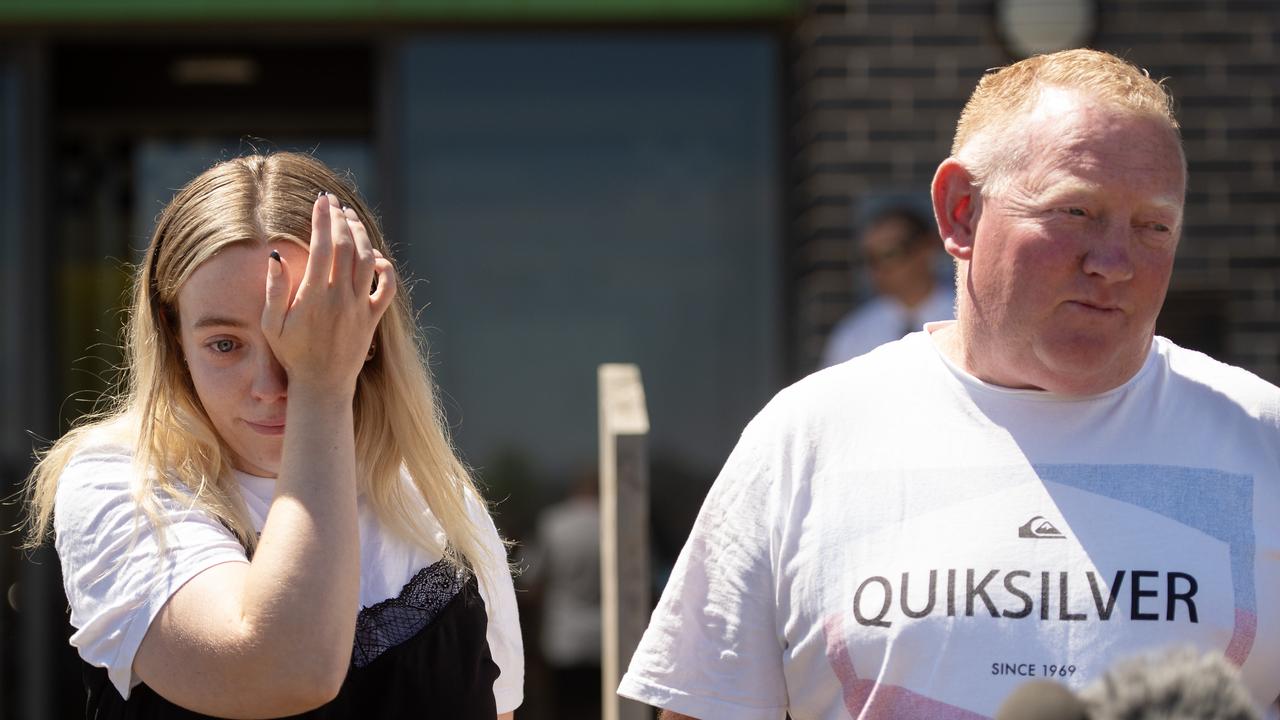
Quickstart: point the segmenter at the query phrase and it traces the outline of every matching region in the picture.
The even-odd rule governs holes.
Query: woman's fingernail
[[[325,196],[327,192],[323,190],[319,190],[317,196],[317,200]]]
[[[278,263],[281,262],[281,257],[277,250],[272,249],[269,255],[272,260],[274,260]]]

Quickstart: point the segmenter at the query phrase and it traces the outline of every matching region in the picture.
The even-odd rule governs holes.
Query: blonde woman
[[[514,598],[503,545],[470,478],[450,447],[418,345],[411,310],[380,232],[361,198],[330,170],[307,155],[282,153],[224,161],[188,183],[164,210],[137,276],[126,337],[127,383],[111,410],[65,435],[45,455],[29,481],[31,542],[40,543],[52,528],[76,631],[71,640],[85,662],[89,718],[256,718],[301,715],[307,718],[509,718],[522,697],[523,657]]]

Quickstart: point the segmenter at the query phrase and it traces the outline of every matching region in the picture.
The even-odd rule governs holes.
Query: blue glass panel
[[[471,462],[484,468],[514,456],[543,476],[562,477],[596,461],[596,364],[635,361],[643,373],[651,420],[653,458],[710,481],[745,423],[776,389],[780,378],[778,258],[781,254],[775,41],[766,34],[746,33],[426,37],[412,43],[403,53],[405,235],[397,240],[420,283],[415,289],[456,437]]]
[[[231,138],[171,139],[143,138],[135,144],[133,152],[134,178],[134,201],[130,246],[136,259],[140,257],[155,226],[155,219],[177,190],[200,173],[219,161],[256,152],[294,151],[311,153],[341,174],[350,174],[357,182],[364,197],[376,206],[375,174],[368,142],[361,139],[279,139],[274,142],[255,144]]]

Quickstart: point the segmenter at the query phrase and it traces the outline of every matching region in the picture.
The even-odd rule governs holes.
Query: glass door
[[[112,43],[57,43],[50,48],[50,153],[48,169],[51,318],[41,342],[51,343],[52,402],[57,403],[57,432],[62,432],[110,390],[121,365],[120,334],[134,266],[148,241],[156,215],[182,184],[219,160],[260,150],[295,150],[311,152],[337,169],[354,172],[367,194],[377,195],[373,158],[375,55],[370,44],[347,41],[302,43],[277,37],[255,43],[179,43],[135,38]],[[46,547],[12,573],[23,589],[22,634],[32,639],[27,648],[43,643],[41,653],[21,651],[26,679],[16,691],[25,710],[15,716],[38,720],[82,716],[84,701],[79,660],[66,641],[70,631],[56,557]],[[0,159],[0,191],[6,179]],[[6,90],[0,74],[0,104]],[[107,81],[103,78],[128,78],[128,82]]]

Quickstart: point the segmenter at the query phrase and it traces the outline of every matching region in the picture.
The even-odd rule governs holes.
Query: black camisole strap
[[[418,572],[397,596],[360,611],[350,670],[336,699],[319,708],[290,718],[297,720],[436,718],[491,720],[497,715],[492,685],[500,673],[487,644],[487,614],[473,574],[463,579],[442,560]],[[207,716],[174,705],[143,684],[134,688],[126,702],[110,682],[105,669],[84,664],[84,676],[89,698],[85,716],[90,720],[212,720]]]

